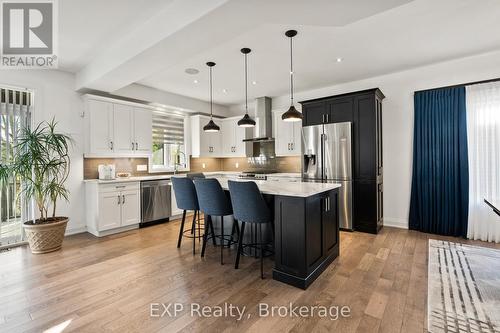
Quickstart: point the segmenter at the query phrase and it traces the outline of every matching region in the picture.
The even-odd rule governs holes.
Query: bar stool
[[[228,180],[228,182],[234,214],[234,218],[241,221],[241,228],[239,234],[238,247],[235,264],[235,269],[239,267],[239,262],[242,250],[244,246],[253,247],[259,247],[260,251],[260,262],[261,278],[264,279],[263,268],[263,259],[265,251],[272,252],[264,248],[264,244],[262,238],[262,224],[271,224],[272,218],[271,213],[262,195],[255,182],[251,181],[245,182]],[[243,244],[244,231],[246,223],[251,223],[258,226],[259,236],[258,243],[250,244]]]
[[[198,230],[198,241],[200,241],[201,233],[201,221],[200,216],[204,214],[202,212],[201,214],[198,212],[196,221],[193,221],[191,229],[191,234],[194,234],[194,231],[196,227]],[[197,178],[206,178],[204,174],[199,172],[198,173],[194,172],[192,173],[188,173],[187,172],[186,177],[192,180],[196,179]]]
[[[194,236],[184,236],[189,238],[193,238],[193,255],[195,254],[196,232],[196,228],[194,227],[197,215],[199,215],[199,207],[198,200],[196,192],[195,187],[192,180],[188,178],[180,177],[172,177],[171,180],[176,199],[177,207],[183,210],[182,222],[180,227],[178,239],[177,248],[180,248],[181,244],[182,238],[185,232],[189,232]],[[192,229],[190,230],[184,231],[184,227],[186,216],[188,210],[194,211],[193,218]]]
[[[230,237],[226,238],[224,235],[224,216],[232,215],[233,213],[231,202],[219,183],[217,179],[209,178],[206,179],[196,178],[194,182],[200,208],[207,216],[205,223],[205,230],[209,229],[214,230],[212,219],[212,216],[221,216],[221,232],[220,236],[214,236],[212,233],[212,238],[215,242],[215,237],[220,238],[221,250],[220,257],[222,266],[224,264],[223,255],[224,241],[227,240],[227,246],[229,247],[236,242],[232,239],[235,228],[235,222],[237,225],[237,221],[233,221],[233,231]],[[204,257],[208,236],[205,232],[203,239],[201,257]]]

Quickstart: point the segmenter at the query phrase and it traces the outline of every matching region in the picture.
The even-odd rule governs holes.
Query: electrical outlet
[[[202,168],[205,169],[206,168],[206,164],[204,163],[202,163]]]
[[[148,167],[147,165],[137,165],[137,171],[147,171]]]

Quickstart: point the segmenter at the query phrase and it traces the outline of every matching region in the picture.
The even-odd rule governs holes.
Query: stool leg
[[[208,235],[208,233],[209,225],[210,221],[208,216],[204,221],[205,229],[206,231],[204,232],[202,246],[201,257],[204,257],[206,246]]]
[[[195,226],[194,220],[193,218],[193,222],[192,224],[190,233],[193,235],[194,234],[194,230]],[[194,213],[194,217],[195,217],[197,212],[195,209]]]
[[[211,231],[213,246],[216,246],[216,239],[215,232],[211,216],[210,215],[208,216],[209,222],[208,226],[210,227]]]
[[[239,234],[238,245],[236,258],[235,265],[235,269],[238,269],[239,265],[240,257],[242,250],[243,244],[242,246],[244,232],[245,226],[245,222],[242,222],[241,228]]]
[[[201,239],[201,232],[200,217],[200,213],[198,210],[198,218],[197,222],[198,228],[198,241],[202,240]]]
[[[231,236],[231,243],[234,243],[234,239],[233,238],[235,232],[237,237],[236,239],[238,240],[239,239],[240,231],[238,220],[234,219],[233,222]],[[230,244],[227,245],[230,247]]]
[[[180,248],[181,242],[183,236],[183,232],[185,220],[186,214],[186,210],[183,210],[183,215],[181,224],[179,234],[177,246],[177,248]]]
[[[198,211],[195,211],[193,217],[192,225],[193,239],[193,255],[195,255],[195,251],[196,237],[196,228],[195,224],[196,220],[196,216]]]
[[[235,231],[235,224],[236,220],[233,220],[230,239],[228,242],[228,248],[230,248],[231,243],[234,242],[233,238]]]
[[[221,261],[221,265],[223,265],[224,264],[223,259],[224,240],[224,218],[225,217],[221,216],[221,243],[220,241],[221,249],[220,257]]]
[[[260,265],[261,275],[261,279],[264,279],[263,266],[263,254],[264,250],[262,236],[262,224],[259,224],[259,234],[260,252]]]

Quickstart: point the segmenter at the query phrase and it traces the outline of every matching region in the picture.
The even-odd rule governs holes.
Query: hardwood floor
[[[234,250],[226,252],[227,265],[219,265],[219,251],[212,246],[208,246],[205,260],[193,255],[191,239],[184,239],[180,250],[175,248],[179,221],[97,239],[88,233],[67,237],[62,251],[43,255],[32,255],[25,246],[0,253],[0,332],[37,332],[49,329],[53,332],[96,332],[107,331],[130,332],[220,331],[283,332],[424,332],[426,327],[427,261],[427,238],[436,238],[498,248],[495,244],[435,236],[412,231],[386,227],[377,236],[360,233],[341,233],[341,256],[305,291],[274,281],[271,277],[272,261],[268,258],[265,263],[266,279],[260,280],[258,259],[242,257],[239,270],[233,270]],[[288,306],[290,302],[297,306],[349,306],[351,311],[350,317],[336,320],[315,317],[305,318],[258,317],[257,310],[259,303]],[[239,321],[235,318],[221,317],[200,318],[189,314],[189,303],[199,303],[203,305],[221,305],[227,303],[246,308],[245,316]],[[150,317],[151,303],[165,303],[181,302],[186,308],[175,317]]]

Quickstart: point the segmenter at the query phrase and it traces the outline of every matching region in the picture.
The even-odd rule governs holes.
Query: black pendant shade
[[[293,50],[292,45],[293,47],[292,41],[293,37],[297,35],[297,30],[288,30],[285,34],[290,40],[290,91],[291,103],[290,107],[286,112],[282,114],[282,121],[288,121],[292,122],[297,121],[301,121],[303,117],[301,113],[296,109],[294,105],[293,86]]]
[[[244,117],[237,122],[239,123],[237,123],[239,127],[254,127],[256,124],[255,120],[252,119],[248,114],[248,87],[247,72],[248,74],[247,67],[247,56],[251,51],[251,49],[247,48],[242,48],[240,52],[244,54],[245,74],[245,109],[246,111]]]
[[[295,105],[291,105],[289,109],[284,113],[282,115],[282,120],[288,122],[301,121],[303,117],[302,113],[299,112],[294,106]]]
[[[216,132],[220,131],[220,127],[216,124],[215,123],[211,118],[209,122],[209,123],[204,126],[203,129],[206,132]]]
[[[216,132],[220,131],[220,127],[214,122],[212,118],[213,114],[213,107],[212,78],[212,69],[216,64],[213,62],[207,62],[206,64],[209,68],[209,75],[210,95],[210,121],[202,129],[206,132]]]
[[[254,120],[247,114],[245,114],[243,118],[238,121],[237,123],[239,127],[254,127],[256,124],[255,120]]]

